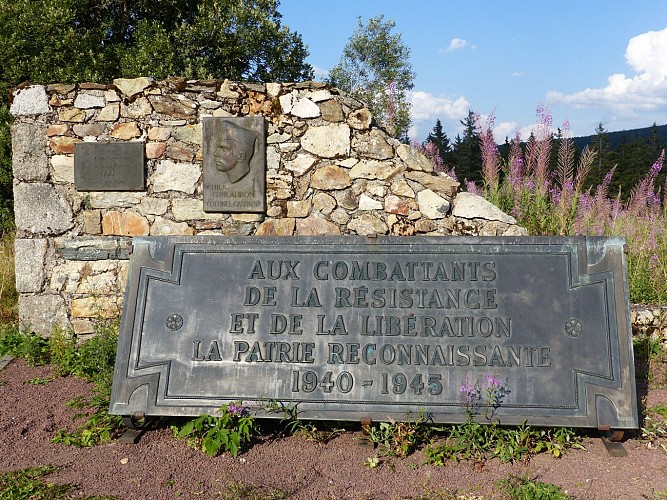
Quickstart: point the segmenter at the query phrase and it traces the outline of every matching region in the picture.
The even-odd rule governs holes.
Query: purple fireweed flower
[[[524,172],[524,161],[522,157],[511,156],[509,173],[508,176],[508,180],[512,191],[518,191],[521,184],[522,179]]]
[[[472,411],[476,409],[479,405],[481,398],[481,391],[478,383],[470,383],[466,378],[466,382],[460,387],[461,399],[462,403],[467,407],[468,411]]]
[[[656,269],[660,267],[660,259],[657,254],[652,254],[649,259],[649,268],[654,269]]]
[[[652,166],[649,172],[649,176],[654,177],[656,177],[662,169],[664,160],[664,149],[659,158]]]
[[[500,157],[497,145],[494,138],[493,129],[495,118],[492,112],[483,123],[480,114],[474,114],[476,130],[479,136],[481,153],[482,153],[482,170],[485,183],[487,187],[492,187],[497,186],[499,179],[499,174],[500,170],[499,163]]]
[[[474,182],[470,181],[466,181],[466,185],[467,191],[474,194],[481,195],[481,193],[479,189],[475,184]]]
[[[232,415],[239,416],[246,414],[247,410],[244,405],[240,402],[232,402],[234,403],[230,403],[227,407],[227,412]]]
[[[570,127],[570,123],[568,118],[565,118],[562,123],[562,127],[561,129],[563,133],[564,136],[567,136],[567,134],[569,131]]]
[[[485,385],[487,387],[494,388],[503,384],[492,375],[487,375],[486,380],[487,378]]]
[[[529,178],[524,180],[523,185],[524,188],[529,190],[533,190],[535,187],[535,181]]]

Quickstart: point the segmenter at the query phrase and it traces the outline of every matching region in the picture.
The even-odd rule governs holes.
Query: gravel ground
[[[420,451],[404,459],[394,459],[372,469],[362,463],[375,453],[365,442],[360,429],[343,432],[326,444],[309,441],[298,435],[280,438],[264,435],[250,449],[235,458],[228,455],[210,458],[173,437],[169,429],[159,428],[146,433],[137,444],[112,443],[87,449],[51,444],[50,440],[59,428],[74,428],[73,417],[77,410],[66,407],[66,402],[89,391],[90,384],[74,378],[56,378],[43,385],[25,384],[29,380],[54,377],[50,367],[31,367],[16,359],[0,372],[0,471],[43,465],[54,465],[61,468],[47,477],[49,482],[78,485],[76,495],[109,495],[124,499],[217,498],[369,499],[441,498],[437,494],[454,493],[462,498],[501,498],[495,482],[512,474],[521,475],[559,485],[575,498],[665,498],[658,493],[667,492],[667,454],[658,447],[651,448],[631,435],[623,442],[627,457],[610,457],[599,437],[585,437],[586,451],[574,450],[559,460],[541,453],[527,463],[505,464],[493,459],[484,464],[453,463],[443,467],[424,465],[425,455]],[[648,392],[648,404],[667,403],[667,390]]]

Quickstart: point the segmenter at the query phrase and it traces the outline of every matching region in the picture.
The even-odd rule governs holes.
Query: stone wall
[[[476,195],[459,192],[459,184],[448,176],[434,173],[431,163],[411,147],[395,141],[376,125],[368,109],[361,103],[322,83],[277,84],[241,84],[225,81],[152,80],[143,78],[130,80],[118,79],[108,85],[95,84],[32,86],[15,91],[11,111],[16,120],[12,128],[16,235],[16,268],[20,315],[23,326],[48,336],[55,326],[70,327],[79,335],[91,333],[96,316],[116,314],[121,303],[128,264],[130,240],[133,236],[211,234],[240,235],[312,235],[377,234],[400,235],[525,235],[514,219]],[[263,115],[267,121],[267,214],[213,214],[202,211],[202,116],[225,117]],[[74,144],[81,141],[142,141],[145,145],[147,189],[140,192],[78,192],[74,186]]]
[[[633,305],[630,313],[633,335],[637,337],[648,336],[655,340],[659,340],[663,343],[667,343],[667,306],[657,306]]]

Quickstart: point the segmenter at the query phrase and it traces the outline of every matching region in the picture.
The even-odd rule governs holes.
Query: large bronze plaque
[[[358,237],[135,237],[125,302],[110,411],[114,414],[189,415],[212,412],[228,401],[241,400],[258,408],[269,399],[297,405],[302,417],[330,419],[405,418],[405,412],[423,410],[436,422],[462,422],[470,387],[481,391],[474,410],[480,414],[491,412],[502,423],[628,428],[638,427],[624,247],[623,239],[590,238]],[[496,409],[483,397],[490,376],[507,390]]]
[[[83,142],[75,144],[74,165],[75,188],[80,191],[142,191],[145,186],[144,159],[144,142],[101,143]]]
[[[265,119],[261,116],[236,118],[219,118],[207,117],[203,118],[203,174],[204,178],[203,207],[205,212],[246,213],[264,213],[266,205],[266,144]]]

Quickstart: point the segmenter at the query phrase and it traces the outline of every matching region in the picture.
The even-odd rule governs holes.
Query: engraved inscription
[[[134,191],[143,190],[145,182],[144,169],[144,142],[106,143],[94,143],[84,142],[75,144],[74,164],[75,186],[78,191]]]
[[[497,414],[503,423],[543,423],[597,427],[607,414],[595,410],[596,393],[617,404],[614,426],[633,426],[637,422],[631,371],[620,367],[632,365],[625,319],[626,305],[614,297],[624,297],[622,271],[596,258],[594,267],[588,268],[585,249],[590,239],[548,240],[528,237],[525,245],[513,239],[419,238],[382,238],[370,245],[365,238],[296,238],[294,242],[272,237],[254,238],[201,237],[187,238],[136,238],[133,265],[142,267],[131,274],[136,291],[125,317],[120,351],[131,355],[119,364],[116,374],[130,387],[116,390],[111,411],[146,411],[142,404],[158,414],[196,414],[217,409],[224,400],[256,401],[270,399],[298,405],[303,415],[318,418],[401,418],[406,410],[424,408],[438,422],[460,421],[466,415],[459,388],[489,376],[507,381],[507,393]],[[151,380],[148,401],[140,403],[132,384],[146,384]],[[623,263],[622,245],[604,244],[619,251],[613,257]],[[175,312],[186,308],[188,321],[178,322]],[[161,334],[178,325],[178,335]]]

